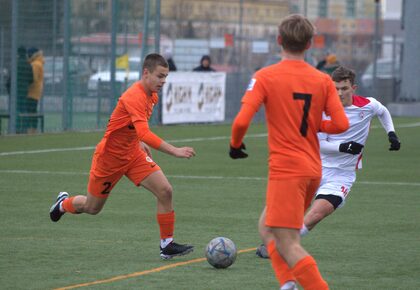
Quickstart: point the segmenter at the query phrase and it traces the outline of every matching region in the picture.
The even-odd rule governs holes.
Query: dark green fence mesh
[[[339,61],[356,69],[360,77],[372,60],[372,45],[374,21],[374,1],[337,1],[325,7],[327,17],[319,17],[316,3],[306,7],[301,6],[308,1],[268,0],[251,1],[247,0],[209,1],[205,0],[88,0],[0,0],[0,134],[103,129],[118,98],[125,89],[139,78],[141,59],[149,52],[159,52],[168,58],[172,57],[179,71],[190,71],[199,64],[202,55],[211,55],[214,70],[226,72],[226,121],[231,121],[239,108],[240,100],[253,73],[259,68],[279,61],[279,49],[276,39],[280,19],[290,13],[307,12],[309,18],[317,27],[318,35],[311,50],[307,53],[307,60],[314,65],[327,51],[336,53]],[[159,123],[159,113],[152,118],[152,123]],[[257,118],[264,119],[261,112]],[[394,66],[398,69],[398,59]]]

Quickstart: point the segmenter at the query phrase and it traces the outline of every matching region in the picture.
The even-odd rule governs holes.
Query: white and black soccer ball
[[[225,237],[216,237],[209,242],[206,248],[206,252],[205,252],[207,260],[213,267],[218,268],[226,268],[230,266],[235,262],[237,254],[237,250],[235,245],[233,241]]]

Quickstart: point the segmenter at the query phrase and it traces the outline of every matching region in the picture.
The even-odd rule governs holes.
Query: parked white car
[[[399,81],[400,77],[400,64],[399,60],[387,59],[377,59],[376,75],[378,80],[393,80],[394,78]],[[371,89],[373,85],[373,63],[371,63],[363,74],[361,78],[362,86],[367,89]],[[394,71],[392,70],[394,65]]]
[[[91,71],[88,66],[87,62],[80,58],[73,56],[68,58],[68,73],[67,80],[72,88],[73,94],[76,96],[84,96],[87,94],[87,90],[88,82],[91,76]],[[55,93],[63,89],[64,67],[64,58],[60,56],[44,56],[44,95],[49,95],[55,91]]]
[[[115,81],[122,85],[130,83],[140,79],[141,62],[140,58],[131,57],[129,60],[129,70],[121,69],[117,68],[115,74]],[[101,71],[92,75],[89,80],[88,84],[88,88],[90,92],[97,90],[99,82],[110,85],[109,84],[111,80],[111,73],[109,69],[105,71]]]

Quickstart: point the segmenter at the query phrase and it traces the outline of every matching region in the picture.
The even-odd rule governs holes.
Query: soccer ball
[[[213,267],[218,268],[226,268],[230,266],[235,262],[237,254],[237,250],[235,245],[232,240],[225,237],[216,237],[209,242],[206,248],[206,256],[207,260]]]

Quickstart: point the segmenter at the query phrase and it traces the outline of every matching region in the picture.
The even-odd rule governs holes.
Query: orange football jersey
[[[153,93],[151,97],[147,96],[140,82],[136,82],[121,96],[109,120],[104,136],[96,148],[95,154],[100,154],[102,159],[106,159],[107,168],[101,168],[100,171],[94,173],[100,176],[111,174],[123,168],[127,165],[130,160],[137,154],[137,150],[141,150],[139,146],[140,139],[135,127],[135,123],[141,122],[146,131],[148,131],[148,121],[151,117],[154,105],[158,102],[158,98],[157,93]]]
[[[251,106],[257,111],[264,103],[268,130],[269,162],[270,178],[282,178],[294,176],[308,177],[321,176],[321,165],[317,133],[320,131],[323,111],[328,115],[336,116],[332,122],[344,123],[348,122],[334,84],[329,76],[317,70],[302,60],[284,60],[278,63],[259,70],[252,79],[243,98],[241,103]],[[239,144],[233,131],[232,144]]]

